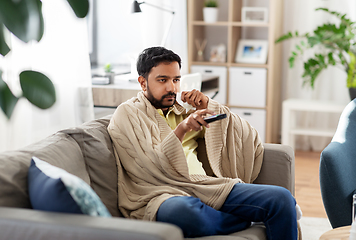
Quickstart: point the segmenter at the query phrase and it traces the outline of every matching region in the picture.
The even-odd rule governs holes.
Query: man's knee
[[[200,213],[198,211],[202,204],[203,204],[198,198],[182,196],[178,196],[180,197],[174,197],[170,198],[163,202],[158,210],[157,215],[158,220],[161,221],[166,221],[170,222],[173,220],[177,220],[177,218],[182,219],[184,219],[191,218]]]
[[[199,198],[181,196],[183,197],[174,197],[170,198],[163,202],[158,210],[157,215],[157,221],[165,222],[177,225],[182,229],[186,237],[209,235],[212,235],[216,232],[212,225],[213,221],[210,221],[212,216],[205,211],[208,206],[201,202]]]
[[[276,202],[280,209],[281,208],[287,210],[295,211],[295,207],[296,203],[295,199],[292,195],[290,191],[285,188],[276,186],[274,186],[273,193],[271,193],[276,201]]]

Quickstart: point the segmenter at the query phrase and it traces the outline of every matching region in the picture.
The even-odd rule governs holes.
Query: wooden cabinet
[[[218,0],[219,8],[218,21],[214,23],[206,23],[203,19],[203,14],[204,0],[188,0],[188,63],[190,71],[193,72],[191,67],[199,66],[207,68],[217,66],[226,67],[227,71],[226,89],[223,90],[226,94],[224,103],[232,109],[245,110],[262,110],[265,114],[265,119],[263,123],[265,134],[264,142],[276,143],[280,143],[281,109],[281,44],[275,44],[274,42],[282,33],[282,24],[283,0]],[[232,86],[236,88],[236,84],[231,84],[234,79],[234,72],[238,72],[239,68],[254,69],[265,69],[265,82],[264,91],[265,105],[261,106],[245,103],[240,105],[235,102],[231,103],[229,95],[233,93]],[[267,62],[263,64],[237,63],[235,61],[238,43],[239,39],[247,39],[268,40]],[[258,7],[267,8],[268,14],[268,22],[246,22],[241,20],[243,7]],[[211,47],[220,44],[226,45],[226,62],[209,62]],[[203,61],[198,61],[198,49],[196,45],[196,41],[202,42],[205,38],[207,41]],[[261,86],[255,86],[259,91],[252,91],[251,95],[256,94],[260,91]],[[247,91],[251,91],[250,86]]]

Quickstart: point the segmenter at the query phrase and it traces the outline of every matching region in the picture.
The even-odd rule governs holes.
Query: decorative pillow
[[[35,157],[32,157],[31,164],[28,173],[28,181],[29,195],[32,206],[34,209],[59,212],[72,213],[80,213],[95,216],[111,217],[111,215],[96,193],[92,189],[92,188],[81,179],[60,168],[54,166]]]

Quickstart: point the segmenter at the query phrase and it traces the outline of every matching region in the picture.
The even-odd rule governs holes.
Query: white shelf
[[[250,3],[240,0],[225,0],[219,1],[219,17],[217,22],[213,23],[207,23],[203,21],[203,14],[204,0],[187,0],[188,18],[188,66],[190,70],[194,67],[198,66],[225,67],[227,71],[226,75],[225,87],[220,84],[217,98],[220,103],[224,104],[231,108],[240,105],[239,108],[250,108],[249,104],[231,103],[229,101],[231,95],[229,90],[232,84],[233,78],[230,73],[230,69],[235,68],[262,68],[267,69],[266,78],[265,94],[266,102],[261,108],[266,112],[266,117],[263,124],[265,127],[265,142],[272,143],[279,143],[280,139],[280,112],[281,72],[281,59],[282,45],[274,43],[275,37],[283,34],[281,23],[283,20],[282,16],[283,8],[283,0],[275,0],[253,1]],[[237,51],[237,47],[239,39],[263,39],[268,41],[268,51],[267,62],[264,64],[240,63],[235,63],[235,58]],[[246,22],[242,21],[242,7],[246,6],[263,7],[268,9],[268,22]],[[226,48],[226,60],[223,62],[209,62],[211,48],[220,44],[224,44]],[[198,49],[196,41],[202,42],[205,38],[208,41],[203,52],[204,60],[200,61],[198,55]],[[255,91],[249,91],[252,95]],[[253,109],[257,107],[252,104]]]
[[[290,134],[298,135],[315,136],[332,137],[335,133],[335,129],[321,129],[303,128],[296,128],[290,130]]]
[[[339,114],[340,115],[345,107],[345,105],[336,103],[335,102],[315,100],[293,99],[288,99],[283,102],[282,125],[282,144],[288,145],[294,148],[294,140],[295,135],[315,136],[326,137],[333,137],[336,130],[336,126],[332,129],[308,128],[304,128],[297,126],[295,122],[296,116],[296,112],[318,112]]]

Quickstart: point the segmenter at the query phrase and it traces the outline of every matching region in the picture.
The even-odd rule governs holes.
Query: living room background
[[[295,51],[295,46],[302,39],[293,39],[283,43],[282,59],[282,100],[292,98],[330,101],[346,105],[350,100],[346,83],[346,73],[339,67],[331,67],[322,72],[315,82],[315,88],[311,89],[307,83],[303,88],[303,64],[302,60],[296,60],[294,69],[289,68],[289,58],[292,50]],[[304,0],[298,1],[284,1],[284,25],[283,33],[298,31],[300,35],[308,32],[312,32],[316,27],[328,22],[335,23],[337,26],[339,21],[336,17],[322,11],[315,11],[316,8],[327,8],[333,11],[339,12],[347,15],[352,21],[356,21],[356,2],[352,0],[314,0],[312,1]],[[324,113],[300,113],[297,117],[297,124],[305,128],[311,127],[322,129],[328,128],[335,129],[339,119],[339,115]],[[320,151],[330,142],[331,137],[296,136],[296,149],[307,150]],[[315,54],[315,49],[311,49],[303,55],[303,61]]]
[[[44,111],[37,109],[24,100],[15,109],[15,113],[10,121],[0,114],[0,151],[14,149],[29,144],[62,128],[76,125],[93,118],[92,102],[90,89],[91,81],[89,61],[87,54],[88,47],[87,21],[83,21],[73,18],[73,14],[66,5],[66,1],[58,0],[46,0],[42,2],[44,8],[53,3],[54,9],[60,9],[62,16],[55,16],[59,11],[54,10],[51,14],[52,20],[46,22],[48,28],[53,30],[54,38],[61,42],[50,43],[43,40],[40,44],[35,43],[31,44],[34,49],[38,49],[42,45],[47,45],[42,55],[32,54],[35,50],[16,49],[14,45],[21,45],[12,40],[13,52],[12,56],[19,52],[28,52],[27,58],[31,64],[27,65],[21,63],[25,58],[21,57],[15,61],[0,59],[0,64],[8,66],[3,76],[12,89],[17,89],[18,85],[14,70],[14,66],[36,69],[44,68],[53,70],[56,75],[53,79],[59,79],[55,82],[59,99],[53,109]],[[134,14],[130,13],[132,1],[107,0],[103,1],[94,0],[97,8],[96,37],[96,61],[99,67],[109,62],[117,66],[130,64],[130,58],[137,56],[138,52],[148,46],[158,45],[161,40],[169,18],[170,14],[143,4],[142,13]],[[302,86],[302,62],[298,61],[293,69],[289,69],[288,62],[289,55],[296,43],[292,41],[283,43],[282,80],[282,101],[289,98],[329,100],[345,104],[349,101],[347,90],[345,83],[346,74],[338,68],[327,69],[318,79],[314,90]],[[352,0],[301,0],[299,1],[284,1],[284,33],[297,30],[301,33],[309,32],[321,23],[327,21],[336,22],[336,18],[321,12],[314,12],[317,7],[324,7],[347,14],[354,22],[356,18],[356,2]],[[173,20],[173,24],[168,36],[166,47],[176,52],[182,57],[183,63],[182,73],[188,73],[187,64],[187,3],[183,0],[149,0],[150,3],[170,9],[176,12]],[[321,127],[333,126],[338,122],[338,117],[313,114],[298,115],[298,123],[307,126],[321,125]],[[307,150],[321,150],[331,138],[311,137],[299,137],[296,143],[297,148]],[[241,0],[245,2],[250,0]]]

